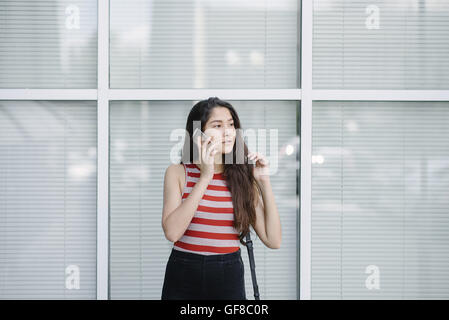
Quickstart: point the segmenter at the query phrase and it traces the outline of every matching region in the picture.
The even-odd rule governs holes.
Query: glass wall
[[[110,0],[110,88],[117,89],[297,89],[299,85],[300,2],[296,0],[269,2],[258,0],[248,2],[234,1],[126,1]],[[110,100],[110,288],[109,295],[111,299],[160,299],[165,269],[172,244],[165,239],[161,225],[163,181],[165,170],[170,164],[170,155],[183,136],[188,113],[196,101],[189,99],[181,99],[162,101],[126,101],[133,96],[125,96],[118,101]],[[243,100],[223,99],[232,103],[237,110],[245,129],[274,129],[278,131],[277,149],[282,151],[288,146],[289,154],[279,161],[279,170],[272,180],[283,227],[284,236],[282,249],[275,251],[265,248],[259,239],[255,241],[257,268],[261,293],[265,298],[280,299],[297,299],[298,282],[297,195],[298,161],[298,125],[299,101],[284,101],[282,94],[278,94],[279,99],[254,101],[248,96]],[[247,255],[244,250],[245,274],[248,297],[253,295]],[[269,156],[270,145],[267,141],[267,151]],[[218,96],[210,90],[210,96]]]
[[[81,91],[75,95],[70,89],[97,89],[97,36],[98,18],[97,1],[78,0],[72,1],[59,0],[41,1],[0,1],[0,299],[97,299],[97,293],[97,139],[97,102]],[[66,100],[68,95],[74,97],[74,101]]]
[[[449,2],[442,0],[402,0],[396,1],[382,0],[376,1],[344,0],[315,0],[313,14],[313,89],[449,89],[449,62],[447,58],[449,50]]]
[[[49,88],[97,88],[97,1],[87,0],[49,0],[45,1],[25,0],[15,1],[0,1],[0,88],[34,88],[38,89]]]
[[[278,171],[271,177],[283,230],[282,248],[269,250],[256,238],[255,247],[258,280],[262,299],[448,299],[449,284],[443,272],[449,267],[445,190],[448,186],[447,174],[449,77],[449,3],[444,0],[367,1],[363,0],[266,1],[156,0],[104,1],[68,0],[30,1],[1,1],[0,6],[0,257],[0,298],[115,299],[159,299],[170,246],[161,229],[163,175],[183,137],[188,110],[198,101],[215,95],[234,104],[245,129],[277,129]],[[247,297],[253,298],[247,254],[243,251]],[[268,138],[265,153],[269,157],[271,145]]]
[[[449,265],[448,211],[449,205],[445,191],[449,187],[448,136],[449,112],[448,93],[449,83],[449,64],[446,58],[449,54],[449,2],[434,0],[370,1],[347,0],[313,1],[313,30],[313,68],[312,77],[313,89],[330,90],[316,96],[312,102],[311,145],[310,279],[310,299],[449,299],[449,280],[444,274]],[[364,96],[374,97],[376,101],[362,100]],[[431,90],[432,94],[413,90]],[[416,95],[418,101],[412,101],[411,95]]]
[[[96,103],[91,101],[0,101],[0,299],[96,299],[96,162],[96,126],[97,116]]]
[[[242,1],[236,0],[220,1],[198,0],[110,0],[110,88],[195,88],[234,89],[252,88],[263,89],[268,88],[291,89],[299,87],[299,40],[300,4],[298,0],[284,0],[268,1],[262,0]]]
[[[173,244],[166,240],[161,225],[161,205],[163,201],[163,182],[165,170],[171,163],[170,157],[179,154],[184,137],[186,120],[194,101],[163,102],[133,101],[112,101],[110,108],[110,164],[110,197],[110,235],[111,299],[160,299],[166,264]],[[283,243],[280,249],[272,250],[265,247],[259,239],[254,240],[260,291],[265,299],[297,299],[297,252],[299,248],[297,237],[297,163],[298,149],[296,132],[298,107],[296,102],[284,101],[228,101],[235,107],[244,130],[266,129],[266,156],[273,156],[274,150],[281,150],[277,164],[277,173],[271,178],[283,229]],[[242,246],[245,269],[246,290],[248,298],[252,296],[252,283],[246,249]],[[270,132],[277,133],[277,139],[270,139]]]
[[[449,201],[447,194],[449,183],[449,102],[377,102],[355,101],[322,101],[313,103],[312,214],[312,299],[449,299],[449,278],[445,275],[449,265]]]

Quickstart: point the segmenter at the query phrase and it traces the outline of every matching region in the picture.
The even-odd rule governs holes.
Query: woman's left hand
[[[248,159],[253,160],[255,161],[255,165],[253,168],[253,172],[254,176],[257,181],[268,180],[269,180],[270,176],[269,175],[269,162],[267,158],[263,155],[261,153],[255,152],[249,152],[248,155]]]

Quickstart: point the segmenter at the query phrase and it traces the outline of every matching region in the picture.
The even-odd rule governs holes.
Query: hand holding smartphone
[[[196,128],[193,134],[193,142],[197,145],[200,157],[201,170],[201,174],[200,178],[204,176],[206,179],[211,180],[213,179],[214,171],[214,155],[218,152],[217,147],[215,142],[212,142],[212,137],[207,135],[198,128]],[[199,137],[201,137],[201,142],[198,141]]]

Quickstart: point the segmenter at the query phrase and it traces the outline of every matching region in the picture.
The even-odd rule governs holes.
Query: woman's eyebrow
[[[222,120],[214,120],[209,123],[218,122],[222,122]],[[234,118],[230,118],[229,120],[228,118],[228,121],[232,121],[233,119]]]

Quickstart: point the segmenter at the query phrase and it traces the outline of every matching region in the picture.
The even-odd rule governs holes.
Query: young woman
[[[260,239],[268,248],[277,249],[281,244],[281,225],[268,173],[269,165],[263,154],[249,152],[243,140],[239,118],[232,105],[215,97],[200,101],[194,105],[187,119],[186,130],[189,134],[186,138],[183,150],[181,164],[170,164],[165,173],[162,225],[166,238],[174,244],[167,264],[162,292],[162,299],[246,299],[243,262],[241,256],[240,244],[252,226]],[[194,121],[201,122],[201,130],[210,137],[202,143],[200,136],[195,142],[192,137]],[[239,149],[235,147],[243,145],[244,163],[237,162]],[[232,156],[232,164],[225,160],[226,156]],[[197,151],[194,159],[193,147]],[[255,164],[247,163],[251,159]]]

